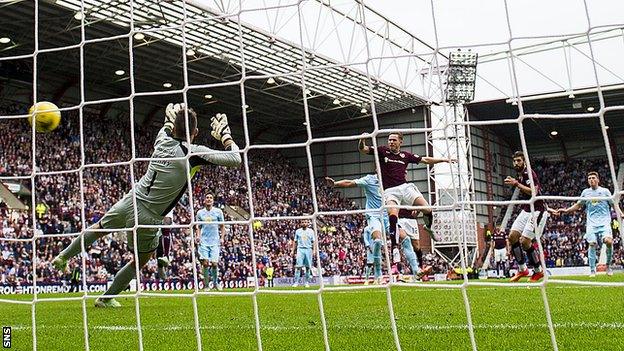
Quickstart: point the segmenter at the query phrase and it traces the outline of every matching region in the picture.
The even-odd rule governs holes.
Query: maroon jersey
[[[422,157],[405,151],[401,151],[395,155],[387,146],[378,146],[377,151],[381,168],[382,182],[384,189],[387,189],[407,183],[406,177],[407,173],[407,168],[410,163],[418,164],[421,161]],[[371,147],[369,150],[369,154],[373,155],[375,150]]]
[[[531,182],[528,175],[528,168],[525,168],[517,179],[521,184],[526,186],[530,188]],[[535,182],[534,186],[536,190],[536,195],[541,195],[541,185],[538,177],[535,171],[532,169],[532,177],[534,182]],[[534,204],[535,211],[545,211],[545,206],[543,200],[537,200]],[[520,190],[519,200],[531,200],[531,195],[526,194]],[[531,208],[529,204],[519,205],[521,209],[527,212],[531,212]]]
[[[498,230],[497,229],[494,233],[492,238],[494,242],[494,248],[497,249],[502,249],[506,248],[506,236],[505,232]]]

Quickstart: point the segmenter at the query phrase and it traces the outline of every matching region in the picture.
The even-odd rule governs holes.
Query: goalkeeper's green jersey
[[[232,144],[230,152],[213,150],[207,147],[188,143],[184,140],[173,138],[170,129],[163,127],[158,133],[151,158],[156,158],[160,160],[151,160],[146,173],[135,186],[136,200],[156,216],[164,216],[174,207],[185,192],[188,186],[187,175],[190,171],[192,177],[200,166],[210,164],[220,165],[228,167],[238,167],[241,163],[241,155],[237,152],[239,148],[236,144]],[[190,151],[188,162],[184,158]],[[166,158],[183,158],[175,160],[165,159]]]

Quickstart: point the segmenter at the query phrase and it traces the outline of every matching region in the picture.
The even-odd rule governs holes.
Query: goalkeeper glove
[[[220,140],[223,144],[227,141],[232,139],[231,135],[231,131],[229,126],[226,114],[218,114],[211,118],[211,125],[212,129],[211,134],[215,139]]]
[[[182,112],[185,107],[184,103],[179,103],[175,104],[171,103],[167,105],[165,112],[165,121],[164,126],[173,129],[177,115],[181,110]]]

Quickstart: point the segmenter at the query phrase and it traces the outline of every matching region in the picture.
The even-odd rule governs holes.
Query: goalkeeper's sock
[[[594,245],[590,245],[589,248],[588,252],[588,256],[589,264],[591,272],[596,272],[596,246]]]
[[[398,218],[397,216],[393,214],[389,216],[389,233],[392,245],[394,248],[397,244],[397,228]]]
[[[402,242],[401,244],[404,255],[408,262],[410,266],[412,273],[413,274],[417,274],[419,270],[419,266],[417,257],[415,252],[414,251],[411,241],[409,238],[405,238]]]
[[[116,295],[120,293],[125,290],[128,286],[130,282],[135,276],[135,268],[133,262],[129,262],[116,274],[112,283],[108,290],[105,293],[105,295]]]
[[[532,244],[528,250],[526,250],[526,251],[529,262],[533,267],[534,268],[534,272],[540,272],[541,270],[541,266],[539,252],[535,249],[533,245]]]
[[[60,254],[66,259],[71,258],[81,252],[81,238],[84,237],[84,246],[86,251],[89,246],[99,238],[104,233],[90,231],[86,230],[77,237],[73,239],[69,246],[63,250]]]
[[[606,246],[606,264],[608,268],[611,264],[613,251],[613,246],[612,244]]]
[[[217,286],[218,282],[218,267],[213,266],[213,267],[210,268],[211,273],[212,281],[215,287]]]
[[[525,263],[524,253],[521,246],[520,242],[515,243],[511,245],[511,250],[519,267],[519,271],[524,271],[528,268],[527,267]]]

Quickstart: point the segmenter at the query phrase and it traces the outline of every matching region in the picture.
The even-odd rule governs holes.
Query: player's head
[[[515,151],[512,157],[513,159],[513,166],[515,170],[519,172],[525,169],[525,160],[524,153],[521,151]]]
[[[186,139],[186,119],[184,110],[182,108],[177,114],[174,125],[173,132],[174,137],[178,139]],[[189,108],[188,111],[189,131],[191,143],[198,133],[197,124],[197,116],[194,110]]]
[[[204,200],[204,206],[208,208],[212,207],[214,203],[214,198],[213,194],[209,193],[210,194],[207,194]]]
[[[598,187],[600,180],[599,175],[596,171],[592,171],[587,174],[587,180],[590,187],[594,188]]]
[[[393,133],[389,134],[388,139],[388,146],[392,152],[398,152],[400,149],[401,145],[403,141],[403,134],[400,132],[395,132],[397,133]]]
[[[302,228],[306,228],[310,227],[310,220],[306,219],[305,218],[302,222]]]

